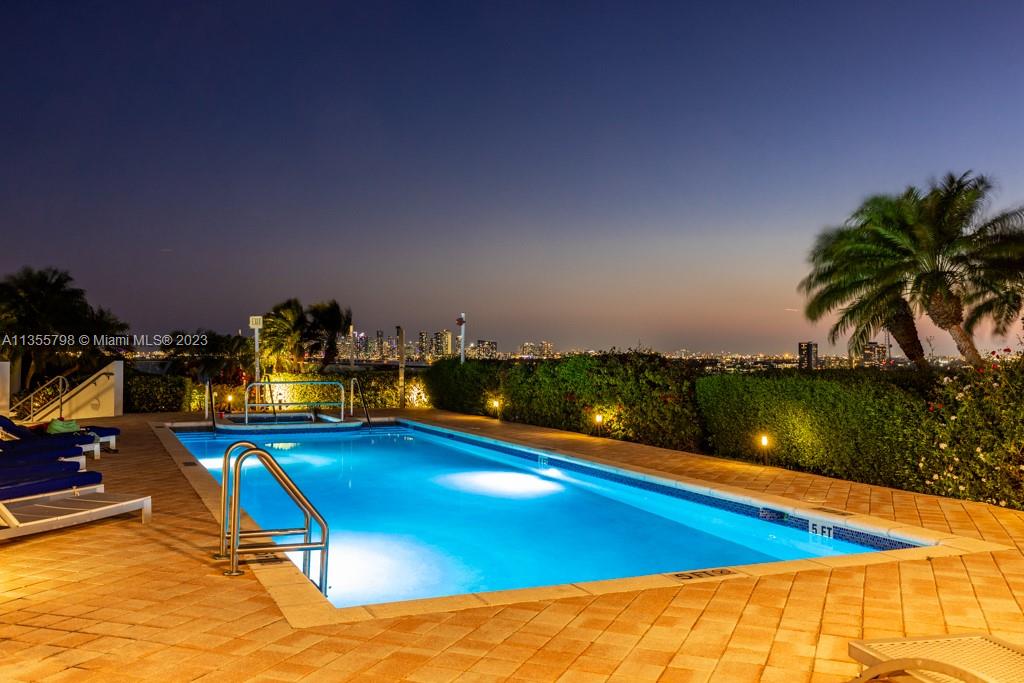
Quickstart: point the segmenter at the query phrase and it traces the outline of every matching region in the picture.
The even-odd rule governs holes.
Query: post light
[[[760,437],[760,444],[763,448],[767,448],[769,441],[768,436],[764,434],[763,433]]]
[[[602,414],[596,414],[594,418],[596,424],[599,426],[603,424],[604,418]]]
[[[768,456],[769,438],[767,434],[761,434],[759,438],[759,443],[761,448],[762,454],[763,462],[766,466],[768,463]]]
[[[490,401],[490,405],[493,409],[497,410],[499,409],[501,404],[499,399],[491,399]]]

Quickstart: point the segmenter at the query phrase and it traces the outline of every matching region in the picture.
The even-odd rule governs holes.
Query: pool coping
[[[769,494],[759,494],[743,488],[632,465],[625,465],[595,456],[584,456],[560,449],[534,446],[511,437],[498,439],[400,417],[375,422],[456,435],[470,442],[511,447],[605,470],[660,485],[692,491],[703,495],[790,514],[800,517],[879,536],[921,544],[915,547],[824,557],[742,565],[736,565],[531,588],[514,589],[338,608],[333,606],[299,568],[280,553],[265,560],[244,562],[244,568],[253,572],[293,627],[301,628],[556,599],[591,596],[660,588],[678,588],[692,584],[790,573],[798,571],[819,570],[1006,550],[1006,545],[899,523],[874,516],[829,509],[817,504]],[[220,520],[220,485],[174,435],[172,429],[210,427],[207,422],[149,422],[151,429],[214,518]],[[246,515],[246,525],[258,526]]]

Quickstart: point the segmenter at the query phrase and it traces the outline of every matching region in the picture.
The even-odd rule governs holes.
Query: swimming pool
[[[210,432],[176,432],[178,439],[219,482],[224,448],[243,437],[270,451],[328,522],[331,530],[328,599],[337,607],[648,575],[708,568],[912,547],[914,543],[838,526],[715,495],[666,480],[636,477],[588,462],[411,423],[340,433],[221,434]],[[301,516],[268,473],[253,459],[243,467],[242,507],[261,527],[300,526]]]

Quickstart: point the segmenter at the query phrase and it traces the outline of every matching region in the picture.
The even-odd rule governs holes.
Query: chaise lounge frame
[[[848,646],[850,656],[868,667],[850,683],[865,683],[882,676],[902,674],[918,680],[939,683],[953,680],[968,683],[1014,683],[1024,680],[1024,649],[986,633],[971,633],[954,635],[893,639],[851,641]]]
[[[143,525],[151,522],[152,508],[151,497],[128,494],[106,493],[102,484],[0,501],[0,523],[5,524],[6,528],[0,527],[0,541],[26,535],[58,529],[139,510]]]

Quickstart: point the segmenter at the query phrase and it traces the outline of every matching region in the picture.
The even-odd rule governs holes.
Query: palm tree
[[[264,317],[264,325],[261,336],[261,346],[269,365],[276,373],[279,369],[300,371],[306,352],[306,346],[309,330],[309,321],[305,311],[298,299],[291,298],[274,306]]]
[[[351,308],[342,309],[336,300],[332,300],[311,305],[306,309],[309,321],[308,334],[310,342],[309,350],[315,354],[322,354],[323,358],[321,366],[321,370],[336,361],[338,351],[337,342],[338,335],[348,329],[352,319]]]
[[[0,307],[4,311],[2,315],[6,322],[4,330],[12,334],[70,334],[89,333],[89,322],[93,312],[85,298],[85,291],[73,286],[74,280],[69,272],[52,268],[37,269],[26,267],[6,276],[0,284]],[[10,354],[16,365],[27,363],[24,373],[24,386],[30,389],[36,375],[44,370],[54,355],[55,347],[46,345],[17,346]]]
[[[969,173],[960,176],[948,175],[940,182],[933,182],[925,194],[912,186],[899,196],[877,196],[866,201],[849,220],[850,235],[837,247],[850,262],[860,262],[860,269],[872,271],[873,288],[897,292],[952,337],[962,356],[974,366],[981,367],[982,359],[965,322],[965,305],[973,304],[969,326],[989,317],[1004,329],[1020,310],[1020,275],[1024,261],[1024,209],[1016,209],[985,218],[984,212],[993,185],[986,177]]]
[[[243,373],[248,373],[254,362],[254,353],[251,339],[241,335],[223,335],[208,329],[198,329],[193,333],[175,331],[170,335],[175,337],[190,334],[206,336],[207,343],[203,346],[182,346],[171,344],[164,345],[163,348],[171,363],[170,369],[173,374],[183,374],[199,381],[210,380],[217,383],[230,384],[239,384]]]
[[[959,176],[949,174],[940,182],[932,184],[928,193],[920,198],[920,214],[913,249],[906,255],[917,259],[910,288],[915,299],[937,326],[950,334],[964,358],[977,368],[983,362],[965,322],[965,304],[975,304],[970,327],[987,317],[993,318],[998,328],[1005,330],[1016,300],[1016,314],[1020,311],[1020,280],[1024,264],[1024,208],[1018,208],[989,217],[984,215],[993,187],[988,177],[967,172]]]
[[[800,284],[800,289],[811,297],[804,312],[813,322],[838,309],[842,314],[829,331],[829,342],[833,343],[847,331],[852,330],[848,345],[849,350],[856,354],[861,353],[866,343],[883,329],[889,331],[905,355],[920,369],[928,369],[929,365],[919,338],[914,315],[910,305],[902,295],[906,284],[899,280],[885,282],[879,276],[875,262],[857,257],[860,232],[856,227],[843,227],[826,231],[819,236],[809,258],[813,270]]]

